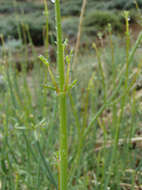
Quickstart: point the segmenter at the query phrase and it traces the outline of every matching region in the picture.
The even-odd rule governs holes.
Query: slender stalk
[[[129,70],[129,54],[130,44],[130,40],[129,25],[129,12],[127,12],[125,11],[124,15],[125,13],[124,17],[125,15],[126,25],[126,72],[125,70],[126,74],[125,72],[126,77],[125,80],[125,84],[124,88],[127,89],[128,84]]]
[[[93,43],[93,46],[96,52],[96,55],[98,62],[100,73],[102,84],[104,92],[104,103],[106,103],[106,97],[107,99],[106,90],[105,78],[102,64],[100,53],[95,43]]]
[[[46,19],[46,31],[45,44],[47,52],[46,51],[46,56],[48,59],[48,48],[49,44],[48,39],[49,30],[48,23],[48,5],[46,0],[44,0],[45,13]]]
[[[75,49],[75,54],[74,58],[73,67],[75,67],[77,60],[78,52],[80,44],[80,41],[82,29],[83,17],[84,17],[85,9],[87,4],[87,0],[83,0],[83,2],[81,10],[80,20],[78,30],[77,39]]]
[[[56,20],[57,34],[57,60],[58,64],[59,80],[59,85],[60,89],[59,96],[59,109],[60,127],[60,145],[59,156],[60,164],[59,162],[60,168],[60,190],[67,190],[67,182],[68,174],[67,176],[68,160],[68,156],[67,137],[67,116],[66,111],[67,113],[66,102],[66,94],[64,91],[65,78],[64,67],[64,56],[63,52],[62,35],[61,22],[60,5],[60,1],[58,0],[56,0],[55,3]]]
[[[88,120],[88,113],[89,97],[90,90],[88,87],[86,94],[85,99],[84,103],[85,101],[84,107],[83,120],[82,127],[79,131],[78,136],[79,134],[78,138],[78,142],[77,151],[72,167],[70,171],[70,177],[69,175],[70,183],[71,183],[74,177],[75,173],[76,172],[79,165],[80,164],[81,156],[83,150],[84,136],[85,138],[84,133],[87,126]]]

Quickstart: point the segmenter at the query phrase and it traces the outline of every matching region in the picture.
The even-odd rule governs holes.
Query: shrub
[[[82,0],[77,0],[79,1],[74,0],[70,0],[68,1],[64,1],[62,4],[61,8],[61,12],[62,16],[67,16],[71,15],[76,16],[80,15],[80,11]]]
[[[67,0],[69,1],[64,0],[62,3],[61,10],[62,16],[71,16],[69,15],[75,16],[79,16],[80,14],[81,7],[82,1],[83,0]],[[104,6],[108,4],[110,0],[100,0],[98,3],[98,0],[89,0],[87,3],[87,9],[88,11],[93,8],[93,9],[96,8],[94,9],[99,8],[96,6],[104,7],[101,5],[105,5]]]
[[[4,38],[7,39],[8,37],[9,36],[16,39],[19,38],[18,33],[18,28],[19,26],[22,35],[22,39],[24,37],[23,34],[23,25],[27,25],[29,29],[30,35],[32,40],[35,45],[42,45],[43,43],[43,31],[45,27],[46,21],[46,17],[39,12],[35,12],[37,13],[28,14],[20,16],[19,15],[17,20],[15,16],[16,15],[6,16],[8,17],[2,16],[0,17],[2,18],[0,21],[0,33],[3,34]],[[53,28],[53,24],[51,20],[49,23],[49,29]],[[51,33],[50,31],[50,38],[52,34],[53,35],[52,31]],[[16,19],[13,19],[14,18]],[[26,34],[27,36],[27,33]]]
[[[73,38],[75,38],[78,30],[78,24],[79,20],[78,17],[69,17],[65,19],[63,19],[62,25],[63,31],[66,37]]]
[[[38,3],[38,5],[36,2],[36,4],[32,2],[28,2],[22,1],[24,2],[17,2],[16,4],[12,1],[6,0],[1,2],[0,11],[1,14],[7,14],[11,13],[9,14],[16,12],[20,12],[18,13],[22,12],[27,13],[38,11],[42,11],[44,8],[44,6],[43,5]]]
[[[9,16],[11,17],[7,16],[7,17],[1,16],[0,25],[0,32],[4,37],[5,38],[9,36],[11,36],[15,37],[17,33],[16,27],[16,23],[14,19],[13,21],[13,16]]]
[[[108,8],[111,9],[120,9],[118,10],[127,9],[131,9],[136,7],[136,6],[133,0],[128,0],[130,1],[124,0],[120,0],[114,1],[112,0],[109,5]],[[142,0],[137,0],[138,5],[141,7],[142,5]]]
[[[130,23],[138,23],[140,19],[140,15],[139,15],[138,11],[134,10],[136,9],[131,9],[130,13],[129,11],[130,19]]]
[[[88,13],[85,19],[84,23],[85,29],[86,27],[86,32],[88,32],[90,34],[96,34],[96,32],[101,31],[103,31],[109,22],[112,26],[113,30],[118,31],[119,31],[119,32],[123,30],[123,25],[121,21],[121,19],[122,17],[117,14],[113,13],[115,12],[106,11],[102,11],[104,12],[97,10],[89,12]]]
[[[6,41],[4,48],[3,46],[0,46],[0,56],[2,56],[3,52],[8,52],[6,53],[10,52],[14,52],[20,49],[21,49],[22,45],[22,41],[21,40],[9,39]]]

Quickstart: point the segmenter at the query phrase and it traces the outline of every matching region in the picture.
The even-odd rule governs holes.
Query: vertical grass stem
[[[57,60],[58,64],[59,80],[60,91],[59,94],[59,109],[60,127],[60,153],[59,157],[60,163],[60,188],[58,189],[63,190],[67,190],[67,180],[68,176],[67,175],[68,161],[67,157],[68,153],[67,142],[67,123],[66,118],[67,116],[66,111],[67,113],[66,102],[66,93],[64,93],[65,78],[64,65],[64,57],[62,39],[62,35],[61,22],[60,5],[60,1],[58,0],[56,0],[55,3],[56,20],[57,34]]]

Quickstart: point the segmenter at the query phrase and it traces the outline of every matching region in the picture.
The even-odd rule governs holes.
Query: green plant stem
[[[56,20],[57,34],[57,57],[59,76],[59,84],[60,88],[59,97],[59,109],[60,127],[60,153],[59,157],[60,163],[60,169],[59,173],[60,177],[60,190],[67,190],[67,182],[68,174],[67,176],[68,160],[68,155],[67,136],[67,116],[66,111],[67,113],[66,100],[66,94],[64,91],[65,78],[64,67],[64,57],[62,39],[62,33],[61,24],[60,5],[60,1],[58,0],[56,0],[55,3]]]
[[[102,64],[100,53],[95,43],[94,42],[93,46],[96,52],[96,55],[98,62],[100,73],[102,84],[104,92],[104,103],[106,103],[107,96],[106,93],[106,89],[105,78]]]
[[[86,7],[87,3],[87,0],[83,0],[81,11],[80,20],[78,30],[77,39],[75,49],[75,54],[74,58],[73,67],[75,67],[77,60],[78,50],[79,52],[80,40],[81,36],[82,28],[83,19]]]
[[[85,99],[84,103],[85,102],[84,108],[83,119],[82,128],[79,130],[78,135],[78,143],[76,156],[74,160],[73,165],[70,171],[70,181],[71,183],[73,179],[76,171],[80,163],[82,151],[83,151],[83,145],[85,136],[84,135],[85,130],[87,126],[88,120],[88,113],[89,97],[90,90],[88,87],[86,94]]]
[[[47,60],[48,58],[48,48],[49,44],[48,39],[49,30],[48,23],[48,5],[46,0],[44,0],[45,13],[46,17],[46,31],[45,44],[47,50],[46,55]]]

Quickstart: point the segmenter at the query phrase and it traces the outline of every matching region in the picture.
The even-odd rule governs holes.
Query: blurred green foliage
[[[18,13],[22,12],[27,13],[36,11],[40,11],[43,10],[44,6],[44,5],[40,3],[36,3],[23,1],[22,2],[10,0],[1,0],[0,7],[0,13],[3,14],[10,14],[16,12],[20,12]]]
[[[46,18],[44,14],[44,5],[39,1],[27,1],[25,0],[21,1],[1,0],[0,9],[0,34],[2,34],[6,40],[9,36],[15,39],[19,38],[19,34],[22,38],[26,38],[23,35],[23,27],[24,25],[28,26],[30,35],[32,40],[35,45],[43,45],[44,41],[45,32]],[[130,14],[131,22],[136,23],[138,19],[138,13],[136,9],[136,5],[133,0],[116,0],[118,1],[110,0],[88,0],[87,5],[85,16],[85,21],[83,25],[83,30],[86,37],[85,38],[96,35],[99,32],[105,31],[107,25],[109,22],[112,26],[113,31],[118,32],[122,32],[124,27],[124,19],[122,15],[122,11],[126,9],[130,9]],[[65,37],[72,39],[76,39],[77,32],[78,28],[78,23],[82,2],[82,0],[62,0],[61,9],[63,19],[62,21],[62,25]],[[49,36],[50,42],[53,42],[55,38],[54,5],[48,0],[49,11],[50,9],[49,28]],[[140,8],[142,5],[142,0],[136,0]]]
[[[64,19],[63,18],[62,27],[62,28],[64,32],[66,37],[70,38],[74,38],[76,36],[78,29],[79,18],[77,17],[68,17]]]
[[[16,14],[9,15],[8,14],[6,18],[3,14],[3,16],[1,16],[0,25],[0,32],[6,40],[9,36],[10,37],[17,39],[22,38],[23,41],[29,41],[28,32],[30,35],[30,37],[35,45],[42,45],[43,43],[43,38],[46,22],[46,17],[42,14],[39,12],[34,12],[36,13],[24,14],[20,16]],[[52,26],[52,23],[49,23],[49,27],[51,30]]]
[[[111,24],[114,31],[117,31],[122,32],[123,28],[123,23],[121,22],[122,18],[122,16],[118,14],[117,14],[114,12],[108,11],[104,11],[97,10],[89,12],[88,13],[86,16],[84,23],[84,25],[88,34],[92,35],[96,35],[98,31],[104,31],[104,30],[107,26],[107,24]]]

